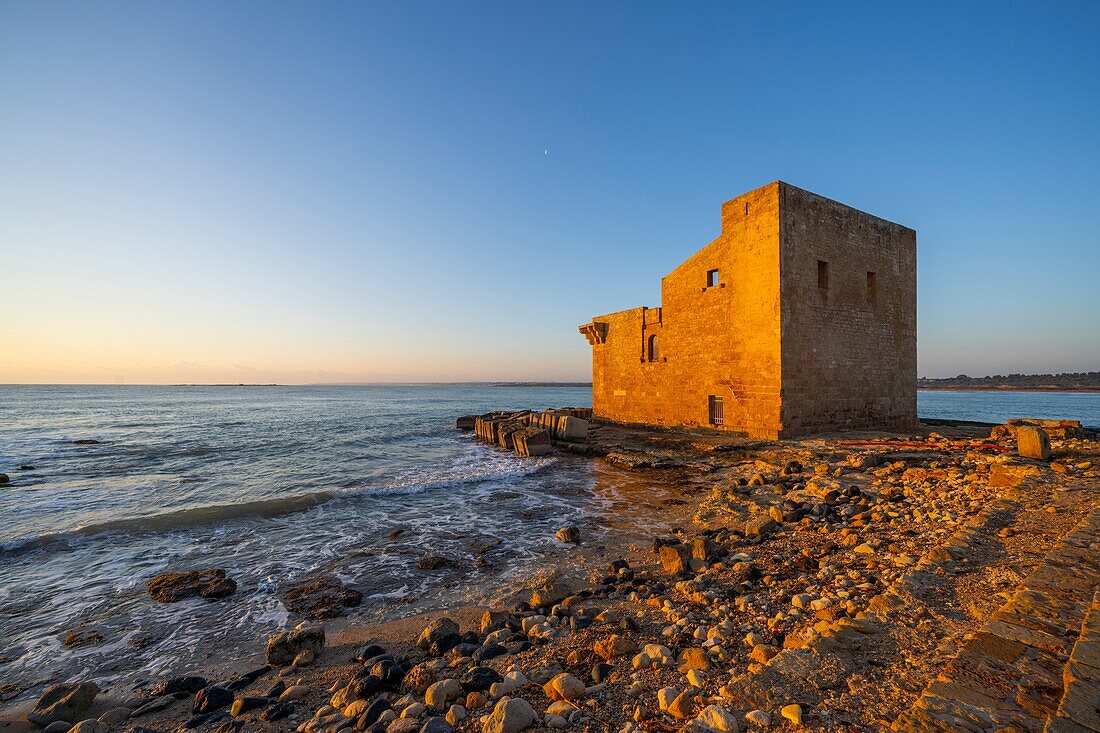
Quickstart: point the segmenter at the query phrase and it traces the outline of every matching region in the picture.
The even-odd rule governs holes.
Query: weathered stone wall
[[[605,342],[593,344],[593,411],[595,415],[622,422],[644,422],[654,424],[666,424],[661,404],[654,402],[659,390],[656,371],[661,362],[646,362],[644,323],[647,308],[641,307],[597,317],[592,322],[606,326]],[[662,351],[668,347],[665,343],[661,343]]]
[[[911,427],[916,423],[916,232],[790,185],[781,184],[782,294],[782,435],[793,435],[840,427],[877,426]],[[827,263],[827,287],[819,287],[819,262]]]
[[[834,427],[869,425],[909,425],[915,423],[915,232],[777,181],[723,204],[721,234],[662,279],[662,308],[638,308],[598,317],[581,329],[593,344],[593,406],[595,415],[620,422],[710,427],[710,396],[722,397],[724,420],[720,428],[757,437],[774,438]],[[828,288],[818,288],[818,261],[828,262]],[[868,300],[867,272],[875,272],[874,297]],[[649,339],[656,334],[659,346],[654,359]],[[709,272],[718,270],[718,284],[710,283]]]
[[[593,343],[593,404],[595,415],[618,421],[667,425],[708,426],[708,397],[714,395],[723,397],[724,429],[775,438],[778,432],[780,375],[778,187],[773,185],[749,193],[724,205],[722,234],[662,280],[662,308],[654,309],[639,308],[594,318],[594,323],[607,325],[604,343]],[[658,335],[658,359],[650,361],[649,336]],[[708,287],[709,271],[718,270],[719,284]]]
[[[665,412],[675,425],[709,426],[708,399],[712,394],[723,399],[724,422],[721,428],[763,437],[775,437],[779,426],[780,344],[778,189],[773,186],[756,190],[724,204],[721,235],[663,279],[662,294],[668,362],[663,365]],[[718,269],[719,285],[708,288],[707,272]]]

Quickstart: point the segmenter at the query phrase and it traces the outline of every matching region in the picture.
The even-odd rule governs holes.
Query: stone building
[[[722,227],[719,236],[662,279],[661,307],[641,307],[597,317],[579,329],[592,346],[594,414],[617,422],[707,427],[772,439],[836,428],[869,426],[906,428],[916,425],[916,232],[777,180],[722,205]]]

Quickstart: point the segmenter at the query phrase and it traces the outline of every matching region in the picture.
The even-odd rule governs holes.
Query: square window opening
[[[720,284],[719,270],[717,269],[712,269],[707,272],[707,287],[716,287]]]
[[[827,290],[829,281],[828,263],[826,261],[818,260],[817,263],[817,276],[818,286],[820,289]]]

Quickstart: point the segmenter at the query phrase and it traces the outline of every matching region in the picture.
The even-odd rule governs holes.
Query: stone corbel
[[[605,344],[609,324],[597,322],[593,322],[580,326],[579,331],[586,339],[590,345]]]

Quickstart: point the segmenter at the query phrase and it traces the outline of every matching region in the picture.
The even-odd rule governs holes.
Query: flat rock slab
[[[27,717],[29,721],[40,726],[46,726],[53,722],[78,720],[80,715],[90,706],[100,689],[95,683],[89,682],[55,684],[47,688]]]

